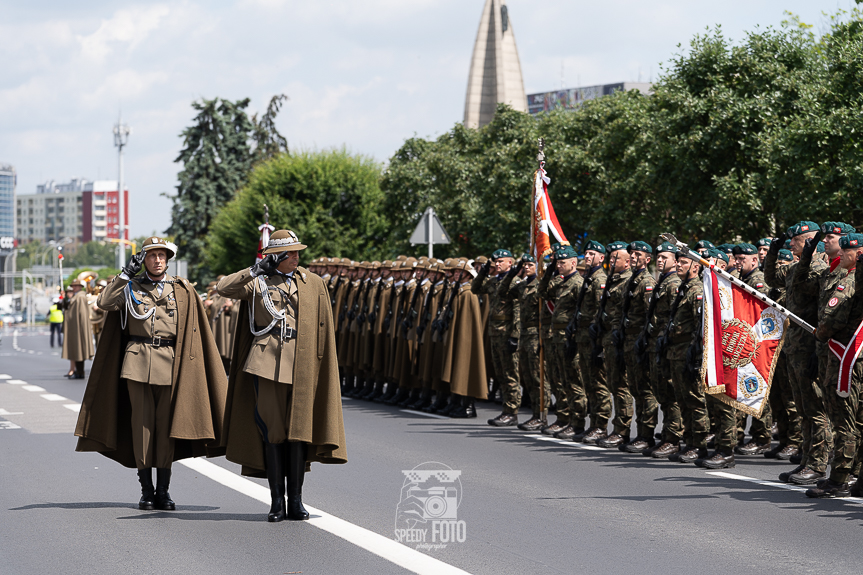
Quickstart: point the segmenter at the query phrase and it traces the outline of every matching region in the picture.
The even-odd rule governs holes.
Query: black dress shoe
[[[679,454],[677,458],[677,462],[682,463],[694,463],[698,458],[706,459],[708,454],[706,448],[691,448],[685,452]]]
[[[495,427],[501,427],[512,426],[517,425],[518,419],[516,415],[507,413],[503,413],[498,416],[492,419],[488,419],[488,424]]]
[[[790,460],[791,458],[799,453],[799,447],[791,445],[787,445],[780,450],[776,453],[775,458],[779,460]],[[767,455],[765,452],[765,458]]]
[[[533,417],[526,421],[517,425],[518,429],[525,431],[531,432],[540,431],[544,427],[544,423],[539,415],[533,415]]]
[[[599,440],[604,439],[609,436],[606,429],[594,428],[591,432],[587,434],[583,437],[582,442],[586,444],[596,444]]]
[[[848,483],[837,483],[829,479],[819,487],[815,487],[811,488],[806,491],[806,496],[812,498],[838,498],[850,496],[850,488]]]
[[[652,437],[650,439],[636,438],[636,440],[621,446],[621,450],[628,453],[643,453],[644,451],[654,447],[655,443]]]
[[[579,433],[583,433],[583,428],[579,429],[575,429],[572,425],[568,425],[554,435],[555,438],[563,440],[572,440],[574,436]]]
[[[608,449],[618,448],[618,447],[627,443],[629,439],[617,433],[613,433],[613,434],[605,438],[597,440],[596,445],[603,448]]]
[[[655,449],[651,450],[650,457],[658,459],[667,459],[676,454],[680,451],[680,446],[678,442],[664,442]]]
[[[823,472],[818,472],[810,468],[806,467],[801,470],[801,471],[789,476],[789,482],[799,485],[811,485],[817,483],[818,480],[822,479],[827,475]]]
[[[779,480],[785,483],[788,483],[790,479],[790,476],[798,473],[804,469],[803,465],[795,468],[795,469],[781,473],[778,475]]]
[[[789,458],[789,460],[792,464],[799,465],[802,463],[802,453],[798,452],[797,454],[793,455]]]
[[[734,452],[739,455],[749,456],[756,455],[762,455],[770,450],[770,444],[759,444],[754,441],[750,441],[749,443],[741,446],[739,445],[735,447]]]
[[[696,465],[703,468],[712,469],[732,468],[735,467],[735,461],[733,453],[725,454],[717,450],[712,457],[704,459],[700,459],[696,461]]]

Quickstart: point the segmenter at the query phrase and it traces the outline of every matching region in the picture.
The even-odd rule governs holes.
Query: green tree
[[[253,125],[252,138],[255,145],[253,152],[253,165],[268,160],[282,153],[288,153],[288,142],[278,131],[275,125],[275,119],[283,103],[288,98],[284,93],[272,97],[265,112],[258,121],[257,113],[252,115],[251,121]]]
[[[75,253],[64,262],[64,266],[73,267],[100,266],[113,266],[116,264],[117,252],[116,244],[110,244],[97,241],[92,241],[80,245]]]
[[[292,229],[308,248],[301,253],[302,264],[321,256],[348,257],[354,259],[380,258],[387,254],[386,238],[389,222],[384,209],[384,196],[379,186],[381,166],[370,158],[349,154],[345,149],[279,155],[256,166],[249,176],[248,182],[214,219],[207,240],[206,264],[215,273],[230,273],[253,264],[260,235],[258,227],[263,221],[264,205],[268,205],[271,224],[278,229]]]

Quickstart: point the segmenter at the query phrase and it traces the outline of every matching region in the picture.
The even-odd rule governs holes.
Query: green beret
[[[806,233],[818,231],[821,228],[814,221],[803,220],[796,224],[796,225],[789,229],[789,234],[792,238]]]
[[[551,253],[555,253],[556,252],[562,247],[563,247],[559,242],[555,242],[550,245]]]
[[[757,255],[757,249],[754,245],[747,243],[741,243],[734,246],[732,250],[733,255]]]
[[[863,234],[855,233],[849,233],[849,234],[842,236],[839,241],[839,245],[841,249],[854,249],[858,248],[863,247]]]
[[[627,244],[622,241],[614,241],[606,245],[606,249],[609,253],[615,251],[619,250],[623,250],[627,248]]]
[[[636,240],[630,243],[627,247],[627,250],[630,254],[634,251],[641,251],[652,255],[653,249],[650,245],[645,242]]]
[[[528,253],[524,253],[521,257],[521,261],[522,261],[526,263],[536,263],[536,259],[531,255]]]
[[[715,250],[716,249],[728,255],[732,255],[735,244],[726,243],[715,246]]]
[[[729,263],[730,260],[727,254],[720,249],[721,246],[708,250],[708,257],[717,259],[721,259],[727,263]]]
[[[761,247],[769,247],[772,242],[772,238],[762,238],[757,241],[756,246],[760,248]]]
[[[569,259],[579,257],[575,249],[569,246],[562,246],[555,254],[555,259],[560,260]]]
[[[819,253],[825,253],[826,251],[826,244],[822,241],[817,244],[816,248],[816,252]]]
[[[791,251],[786,249],[780,249],[778,253],[777,259],[782,261],[786,261],[793,262],[794,257]]]
[[[512,252],[506,249],[499,249],[492,253],[491,260],[495,260],[507,257],[512,258],[513,256]]]
[[[791,248],[791,243],[790,239],[789,239],[785,241],[783,245],[783,249],[790,250]]]
[[[834,221],[823,222],[820,229],[825,234],[830,234],[843,235],[857,232],[854,227],[842,222]]]
[[[584,252],[591,250],[604,254],[607,252],[605,246],[593,240],[586,243],[584,248]]]
[[[715,248],[714,244],[707,240],[701,240],[696,243],[695,248],[697,250],[701,250]]]
[[[679,250],[676,245],[669,243],[671,242],[663,241],[656,249],[656,254],[667,252],[677,254]]]

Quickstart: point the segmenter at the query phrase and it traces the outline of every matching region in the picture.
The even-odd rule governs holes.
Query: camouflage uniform
[[[765,403],[764,408],[760,417],[751,416],[750,435],[753,441],[759,445],[769,445],[772,441],[772,414],[769,401]],[[763,272],[756,269],[739,278],[747,285],[761,293],[766,294],[769,290]],[[737,434],[738,442],[742,443],[745,435],[745,431],[747,414],[742,411],[737,411]]]
[[[550,391],[547,377],[545,382],[544,397],[544,409],[540,409],[539,387],[540,383],[539,342],[538,322],[539,323],[538,296],[536,275],[526,277],[525,281],[515,282],[513,276],[505,277],[501,283],[501,293],[505,299],[514,302],[513,308],[519,312],[516,329],[518,340],[518,358],[525,391],[529,394],[535,415],[539,415],[540,411],[547,410],[550,403]]]
[[[500,378],[500,385],[504,399],[503,412],[509,414],[517,414],[521,399],[521,391],[519,379],[518,356],[508,350],[507,341],[510,337],[518,338],[519,300],[508,298],[500,288],[506,274],[490,277],[486,276],[485,267],[471,282],[471,291],[475,294],[486,294],[490,302],[488,325],[495,376]],[[520,283],[520,279],[516,278],[513,283]]]
[[[601,266],[596,266],[587,271],[582,287],[579,292],[576,308],[577,325],[576,338],[578,349],[578,365],[584,387],[589,401],[591,428],[606,430],[608,422],[612,414],[611,395],[606,384],[605,372],[601,365],[596,365],[592,359],[592,344],[588,329],[598,311],[600,297],[605,286],[607,276]]]
[[[656,282],[646,269],[634,271],[626,285],[622,307],[622,328],[625,336],[624,351],[626,374],[630,389],[635,398],[636,426],[636,435],[652,445],[654,441],[654,431],[658,422],[658,406],[655,393],[651,385],[649,367],[638,362],[635,351],[635,341],[641,333],[646,322],[646,315],[650,299],[653,294]]]
[[[674,301],[677,295],[681,281],[675,270],[662,275],[654,289],[650,304],[647,332],[647,349],[652,387],[662,409],[663,415],[662,441],[677,445],[682,438],[684,431],[681,410],[671,379],[671,366],[666,354],[656,354],[657,340],[662,330],[669,322]]]
[[[771,411],[778,430],[779,447],[777,451],[787,446],[794,447],[799,450],[802,444],[801,421],[793,396],[789,378],[787,356],[783,346],[777,361],[768,399],[770,403]],[[785,288],[773,288],[769,293],[769,297],[781,305],[786,307]]]
[[[562,383],[561,393],[564,397],[568,416],[567,422],[576,430],[581,430],[585,427],[587,411],[587,398],[574,359],[568,359],[565,351],[566,341],[566,327],[575,315],[579,292],[584,282],[579,272],[575,271],[566,277],[555,277],[558,281],[550,286],[551,279],[544,276],[539,285],[539,293],[542,298],[553,302],[554,310],[551,319],[551,326],[553,334],[551,349],[546,351],[547,357],[551,357],[558,375]],[[562,417],[560,410],[558,410],[558,418]]]
[[[609,284],[600,302],[601,308],[596,317],[597,324],[601,323],[603,329],[602,344],[608,385],[613,396],[615,415],[612,421],[614,433],[628,440],[633,416],[633,397],[629,389],[622,350],[615,345],[615,341],[622,341],[623,333],[621,324],[623,309],[623,301],[628,281],[633,273],[627,268],[622,272],[613,274],[609,280]]]
[[[703,305],[703,285],[699,276],[680,283],[678,293],[672,306],[669,326],[668,357],[671,367],[671,377],[677,399],[680,405],[684,427],[684,441],[689,448],[706,449],[706,441],[710,425],[703,386],[686,372],[686,354],[693,340],[693,333],[701,327],[699,322]]]

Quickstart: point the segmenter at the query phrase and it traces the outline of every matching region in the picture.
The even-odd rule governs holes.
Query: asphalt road
[[[140,494],[135,473],[99,455],[76,453],[73,431],[85,383],[62,378],[69,365],[48,344],[47,329],[19,332],[5,330],[0,349],[0,574],[48,573],[262,573],[446,573],[617,573],[858,573],[863,562],[863,549],[858,545],[863,519],[863,500],[808,500],[801,491],[776,482],[776,474],[791,467],[785,462],[739,457],[737,467],[722,473],[559,441],[509,428],[490,428],[484,421],[500,411],[496,404],[480,404],[476,420],[439,419],[348,399],[343,402],[350,463],[340,466],[314,465],[304,487],[304,500],[312,513],[312,521],[267,524],[266,482],[239,478],[239,467],[222,459],[189,461],[174,466],[171,493],[178,506],[175,512],[142,512],[135,505]],[[401,535],[426,542],[394,541],[399,507],[403,510],[420,507],[449,521],[419,523]],[[436,492],[426,483],[404,503],[406,471],[416,468],[447,471]],[[441,544],[441,534],[451,533],[454,539]]]

